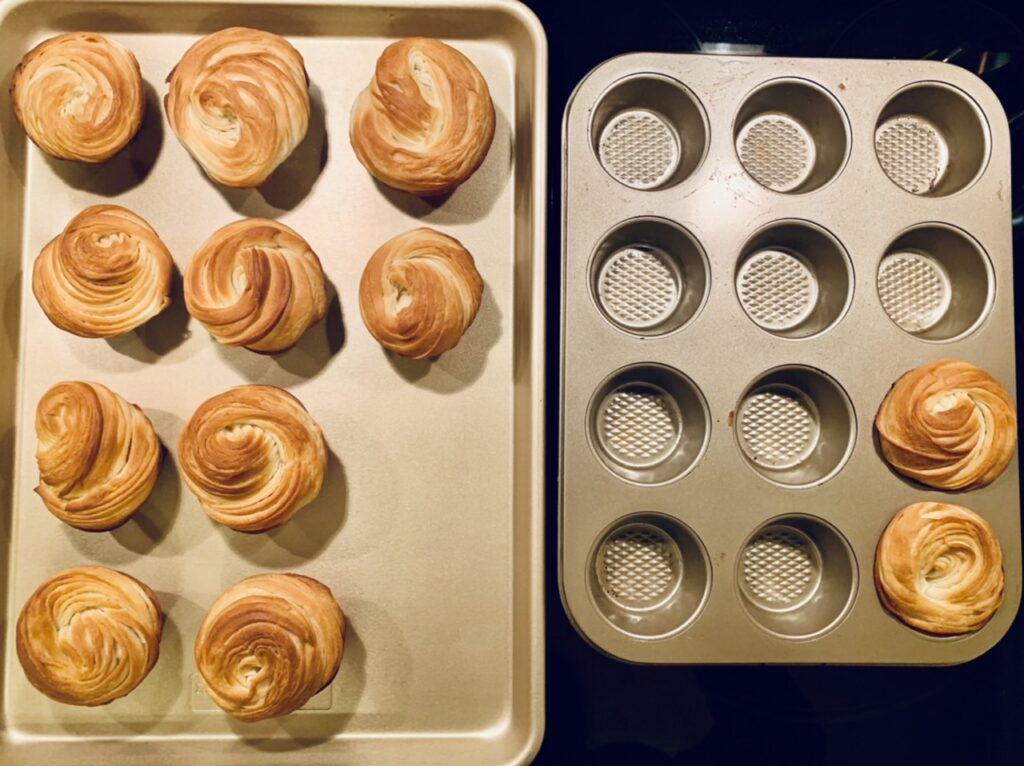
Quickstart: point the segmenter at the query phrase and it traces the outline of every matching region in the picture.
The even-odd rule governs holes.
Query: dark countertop
[[[593,66],[614,55],[634,51],[691,52],[703,42],[763,44],[767,53],[777,55],[946,59],[984,74],[1012,117],[1024,109],[1024,8],[1004,14],[991,5],[963,2],[807,3],[681,2],[677,0],[588,1],[528,0],[547,30],[550,55],[548,298],[549,310],[547,596],[547,724],[538,764],[866,763],[1020,763],[1024,749],[1024,619],[1020,615],[1006,637],[991,651],[966,665],[944,668],[630,666],[607,657],[588,645],[568,622],[559,599],[557,584],[557,474],[561,120],[565,102],[576,84]],[[1024,203],[1024,120],[1014,122],[1015,210],[1019,219]],[[1015,249],[1020,252],[1023,228],[1015,230]],[[1018,268],[1016,282],[1024,278],[1024,268]],[[1017,306],[1018,328],[1024,308]]]

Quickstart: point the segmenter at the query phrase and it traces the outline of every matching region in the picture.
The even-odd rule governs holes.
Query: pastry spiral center
[[[93,69],[62,62],[40,68],[37,77],[47,81],[58,90],[53,102],[59,104],[59,116],[66,118],[77,118],[83,116],[87,118],[104,117],[109,111],[113,96],[113,90],[109,82]],[[87,107],[92,107],[92,113],[87,113]]]
[[[971,533],[947,523],[941,523],[933,527],[924,529],[922,533],[919,570],[920,576],[918,588],[924,597],[941,602],[949,601],[951,593],[963,587],[965,583],[973,582],[984,565],[984,552],[980,549],[978,539]]]
[[[963,396],[963,392],[947,392],[941,394],[933,400],[930,411],[934,413],[941,413],[946,412],[955,408],[962,402]]]
[[[971,549],[964,547],[954,549],[948,549],[932,560],[924,574],[924,579],[928,585],[942,586],[950,581],[954,581],[959,578],[961,571],[972,568],[974,561],[974,553]]]
[[[108,231],[95,234],[91,240],[92,247],[84,246],[62,254],[65,273],[70,276],[78,276],[90,286],[129,286],[152,275],[156,259],[141,242],[124,233]]]
[[[208,77],[201,80],[192,96],[200,122],[203,128],[214,141],[220,144],[231,147],[235,146],[241,138],[242,126],[238,115],[232,105],[232,99],[224,93],[219,83],[209,84]]]
[[[233,423],[215,434],[215,444],[209,453],[212,458],[221,458],[220,466],[226,485],[238,491],[248,492],[262,488],[267,492],[272,492],[271,482],[290,458],[276,434],[257,423]]]
[[[409,58],[410,68],[418,84],[425,99],[429,101],[433,104],[436,104],[436,97],[434,89],[434,76],[427,58],[420,51],[413,51]]]

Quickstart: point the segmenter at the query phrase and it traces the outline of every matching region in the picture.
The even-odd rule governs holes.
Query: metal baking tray
[[[887,467],[875,445],[872,419],[887,390],[902,373],[933,358],[960,357],[988,370],[1015,395],[1008,120],[995,96],[978,78],[954,66],[926,61],[879,61],[631,54],[601,64],[580,83],[565,111],[563,145],[563,296],[559,577],[564,606],[582,636],[609,655],[636,663],[772,663],[951,664],[969,660],[996,644],[1012,623],[1022,592],[1017,458],[992,486],[951,496],[904,480]],[[875,546],[887,522],[904,504],[942,499],[971,507],[993,524],[1005,552],[1006,602],[977,634],[942,640],[914,631],[890,616],[877,601],[872,574]]]
[[[31,46],[54,33],[82,29],[107,34],[135,51],[147,86],[147,117],[139,137],[120,155],[97,167],[50,161],[27,142],[5,97],[0,108],[0,265],[0,420],[3,628],[1,763],[7,764],[144,762],[289,763],[389,762],[506,763],[526,761],[539,746],[543,730],[543,661],[542,542],[546,45],[541,25],[527,9],[512,2],[166,2],[26,2],[0,2],[0,87],[6,93],[14,65]],[[178,276],[172,308],[130,335],[112,341],[78,339],[53,327],[37,307],[26,276],[39,249],[80,209],[108,199],[146,217],[168,245],[180,271],[214,229],[246,215],[279,218],[305,236],[322,260],[333,294],[328,316],[285,355],[265,356],[219,346],[186,314]],[[305,57],[314,104],[308,138],[259,190],[227,190],[210,184],[169,129],[163,115],[164,78],[197,37],[232,25],[250,25],[286,35]],[[497,135],[483,167],[448,199],[428,202],[378,186],[356,160],[348,141],[349,110],[388,41],[410,35],[439,36],[469,55],[487,78],[497,110]],[[242,725],[217,709],[197,685],[191,650],[199,623],[213,600],[232,583],[260,571],[298,571],[329,584],[350,619],[341,674],[300,712],[279,720]],[[175,464],[178,433],[200,402],[222,390],[246,382],[279,385],[298,396],[322,427],[331,451],[326,483],[318,500],[277,531],[250,537],[212,524],[185,485]],[[88,563],[112,566],[138,577],[156,590],[167,615],[159,663],[138,690],[106,707],[90,709],[56,704],[30,687],[15,657],[13,631],[18,610],[41,581],[63,567]],[[112,533],[81,533],[52,518],[36,497],[34,406],[48,386],[65,379],[97,380],[145,409],[167,450],[155,493],[132,521]],[[480,315],[457,348],[434,362],[405,361],[386,355],[361,324],[357,300],[360,273],[373,251],[388,238],[422,224],[456,235],[474,255],[486,284]]]

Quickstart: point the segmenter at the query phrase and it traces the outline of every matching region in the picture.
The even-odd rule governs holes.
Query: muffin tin
[[[564,606],[583,637],[621,660],[646,663],[789,663],[948,664],[966,661],[995,645],[1013,621],[1021,593],[1018,459],[989,487],[951,496],[905,480],[887,467],[873,440],[873,416],[892,383],[907,370],[938,357],[962,358],[987,370],[1015,393],[1008,125],[1002,109],[989,88],[965,70],[929,61],[862,61],[652,54],[629,54],[601,64],[581,82],[565,111],[563,145],[563,294],[559,577]],[[943,640],[914,631],[889,615],[878,602],[873,583],[874,548],[888,521],[904,504],[943,499],[970,507],[992,523],[1004,548],[1006,584],[1005,604],[981,631]]]

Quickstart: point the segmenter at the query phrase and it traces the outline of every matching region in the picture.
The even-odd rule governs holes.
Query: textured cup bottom
[[[736,150],[742,164],[749,174],[764,186],[775,191],[788,192],[797,188],[807,180],[813,170],[815,159],[815,146],[813,138],[805,126],[797,119],[782,113],[766,113],[754,117],[742,127],[736,139]]]
[[[591,555],[589,586],[592,599],[599,612],[616,628],[636,638],[655,639],[675,634],[691,624],[699,615],[710,591],[711,571],[706,551],[694,532],[674,518],[656,513],[640,513],[620,519],[601,535]]]
[[[878,125],[875,136],[876,155],[883,170],[892,181],[907,191],[916,194],[927,194],[940,185],[949,167],[949,149],[941,132],[929,120],[913,115],[897,115]]]
[[[952,340],[968,334],[982,322],[990,309],[994,294],[994,274],[987,254],[975,239],[960,229],[942,223],[933,223],[914,227],[904,232],[887,248],[876,273],[876,284],[879,301],[886,314],[900,329],[923,340],[934,341]]]
[[[812,400],[801,389],[788,385],[772,385],[751,392],[744,400],[739,410],[736,421],[741,448],[747,459],[767,470],[787,469],[804,462],[816,446],[821,433],[817,410]]]
[[[679,547],[670,536],[657,526],[641,523],[632,523],[621,527],[605,538],[598,551],[595,565],[601,589],[611,602],[624,609],[640,610],[658,607],[671,597],[682,581],[683,563]]]
[[[680,301],[685,288],[682,272],[676,260],[659,248],[647,246],[628,246],[613,253],[599,269],[597,291],[598,301],[608,317],[623,328],[635,331],[649,331],[663,325],[670,320]]]
[[[801,325],[812,314],[818,299],[818,281],[813,271],[799,255],[781,250],[762,250],[747,257],[740,267],[737,279],[738,295],[745,311],[758,326],[771,331],[790,330]]]
[[[592,148],[597,161],[609,176],[625,186],[642,191],[662,189],[681,182],[691,175],[702,162],[707,150],[708,129],[706,115],[695,95],[681,83],[663,75],[644,73],[626,77],[613,84],[598,100],[593,111],[590,128]]]
[[[742,577],[740,585],[747,598],[759,608],[770,611],[783,611],[800,608],[812,598],[821,583],[821,555],[817,547],[809,537],[797,528],[783,525],[774,525],[765,528],[749,541],[742,554]]]
[[[849,128],[845,114],[833,96],[817,84],[798,78],[779,78],[762,84],[744,98],[734,121],[733,139],[736,156],[748,175],[768,190],[784,193],[803,193],[822,187],[841,171],[849,154]]]
[[[611,471],[623,479],[643,484],[656,484],[680,478],[692,469],[703,454],[708,442],[710,418],[705,400],[693,382],[674,369],[662,365],[646,364],[621,369],[602,382],[592,398],[588,411],[590,441],[596,457]]]
[[[944,317],[950,306],[951,296],[951,287],[948,274],[938,261],[925,254],[910,252],[896,252],[886,256],[880,264],[877,279],[879,297],[886,314],[902,329],[911,333],[917,333],[931,329]]]
[[[735,274],[735,289],[740,304],[747,316],[760,328],[777,336],[793,339],[808,338],[828,330],[844,316],[852,300],[853,270],[846,250],[833,234],[816,224],[802,219],[782,219],[760,228],[745,243],[739,257]]]
[[[709,289],[709,269],[706,255],[698,242],[687,230],[668,219],[645,217],[626,220],[604,235],[595,250],[589,267],[591,295],[598,309],[611,324],[630,334],[651,336],[667,334],[684,326],[696,317],[703,306]]]
[[[847,394],[835,380],[818,370],[803,366],[785,366],[768,371],[752,383],[741,396],[736,408],[733,426],[740,453],[751,468],[766,480],[783,486],[803,488],[822,483],[840,471],[853,449],[856,428],[852,404]]]
[[[597,431],[599,444],[612,459],[628,468],[644,468],[657,465],[667,459],[677,447],[682,434],[682,416],[677,403],[668,392],[656,385],[645,383],[634,383],[617,388],[608,394],[598,407],[597,415],[598,425]]]
[[[984,170],[990,151],[990,139],[988,125],[979,108],[967,94],[947,84],[935,82],[923,82],[907,86],[892,96],[883,107],[875,127],[874,140],[875,154],[881,169],[892,182],[910,194],[932,197],[953,194],[969,186]]]
[[[642,190],[657,188],[667,182],[678,168],[681,156],[679,137],[670,123],[659,114],[643,109],[630,109],[620,113],[610,120],[602,131],[598,143],[598,154],[600,162],[611,176],[625,185]]]
[[[766,630],[780,637],[798,639],[819,636],[836,626],[848,612],[853,602],[858,579],[855,559],[849,544],[835,528],[817,517],[794,515],[772,520],[755,531],[743,545],[737,565],[737,581],[742,605],[752,620]]]

